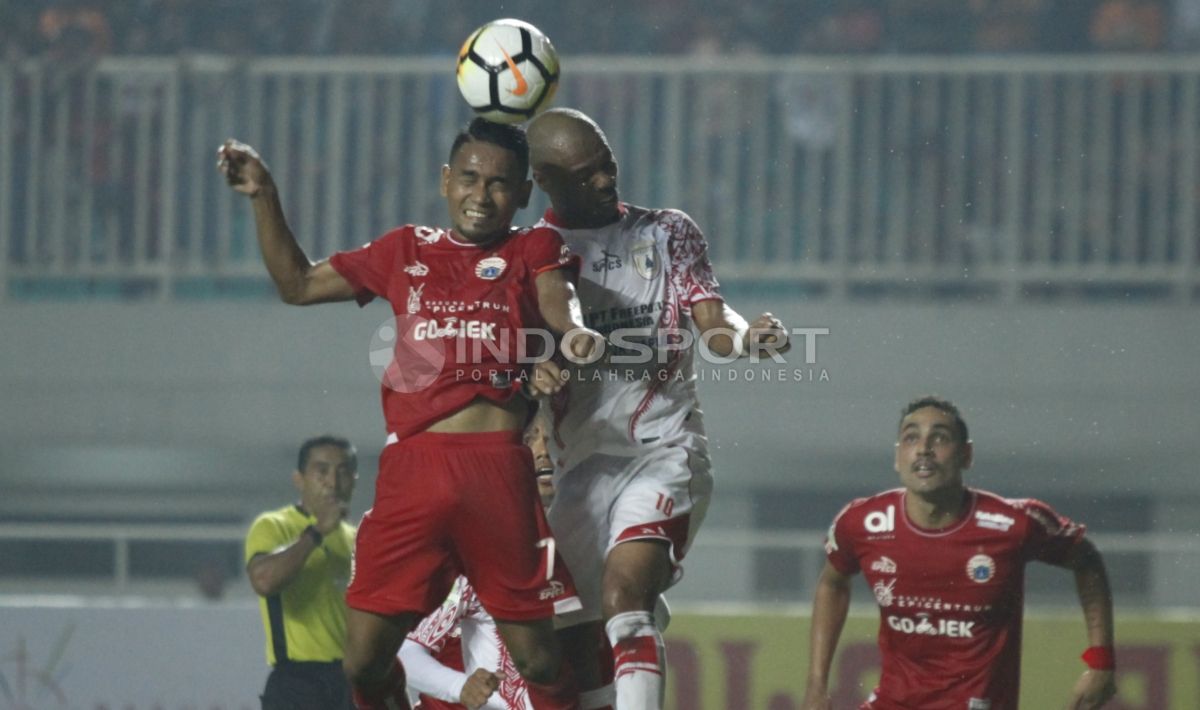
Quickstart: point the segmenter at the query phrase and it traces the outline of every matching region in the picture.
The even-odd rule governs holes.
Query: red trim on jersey
[[[619,534],[614,544],[618,544],[634,540],[662,540],[668,542],[671,546],[671,558],[675,562],[682,560],[685,553],[690,523],[690,513],[685,515],[660,521],[641,524],[628,527]]]
[[[572,254],[566,262],[562,262],[546,265],[532,270],[536,276],[546,272],[562,268],[569,269],[575,277],[578,275],[581,265],[581,259],[578,255]]]
[[[622,639],[614,647],[614,656],[615,678],[639,672],[649,672],[662,676],[657,640],[652,636],[636,636],[631,638]]]
[[[683,359],[683,352],[678,349],[673,349],[661,375],[654,378],[629,421],[627,429],[627,435],[630,442],[639,443],[636,433],[636,427],[640,420],[649,410],[659,392],[673,376]],[[664,305],[658,324],[658,333],[668,332],[680,328],[680,317],[678,301],[672,297],[673,279],[668,275],[663,279]],[[673,268],[673,264],[668,264],[668,268]],[[685,293],[680,297],[686,297]]]

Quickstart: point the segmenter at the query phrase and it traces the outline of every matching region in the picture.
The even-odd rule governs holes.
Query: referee
[[[260,597],[268,663],[273,667],[261,697],[263,710],[352,710],[350,692],[342,668],[346,623],[345,592],[351,572],[351,558],[356,528],[344,521],[357,476],[357,453],[348,439],[323,435],[303,442],[292,479],[300,495],[300,502],[260,514],[252,524],[245,542],[246,569],[253,589]]]

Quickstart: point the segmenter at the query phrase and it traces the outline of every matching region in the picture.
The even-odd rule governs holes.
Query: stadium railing
[[[623,196],[639,204],[677,206],[690,212],[708,233],[714,258],[725,280],[795,284],[832,299],[904,288],[1025,300],[1114,288],[1190,302],[1200,286],[1200,56],[932,57],[792,58],[566,57],[558,106],[580,106],[606,128],[621,162]],[[452,135],[469,115],[455,88],[450,58],[185,58],[105,59],[90,68],[70,69],[39,61],[0,64],[0,298],[24,299],[69,294],[170,298],[265,292],[248,213],[215,174],[214,150],[225,137],[236,136],[258,147],[277,175],[291,221],[311,255],[359,245],[401,221],[444,222],[436,180]],[[519,218],[535,220],[545,200]]]
[[[194,595],[199,574],[217,572],[224,581],[245,584],[242,559],[245,526],[229,524],[144,524],[0,523],[0,557],[9,561],[0,569],[0,595],[33,595],[40,594],[165,596]],[[685,604],[809,603],[823,560],[823,530],[765,531],[706,528],[689,556],[689,575],[715,573],[672,592],[672,598]],[[1103,552],[1122,608],[1198,606],[1195,602],[1164,597],[1163,590],[1170,592],[1173,566],[1196,570],[1196,555],[1200,553],[1195,534],[1171,533],[1094,533],[1089,536]],[[1032,574],[1029,579],[1031,602],[1052,605],[1073,603],[1074,586],[1062,574],[1050,570],[1046,575]]]

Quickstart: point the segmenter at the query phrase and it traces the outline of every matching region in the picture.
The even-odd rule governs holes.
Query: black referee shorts
[[[277,664],[269,675],[261,698],[263,710],[354,710],[348,683],[343,673],[341,661],[325,662],[300,662],[288,661]]]

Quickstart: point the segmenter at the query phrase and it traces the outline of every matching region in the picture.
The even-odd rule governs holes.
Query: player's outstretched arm
[[[851,576],[844,575],[826,561],[816,587],[811,623],[809,668],[806,692],[801,706],[802,710],[832,710],[832,702],[829,692],[829,676],[836,647],[848,613],[851,594]]]
[[[410,688],[425,695],[450,703],[460,703],[472,710],[482,707],[499,686],[501,676],[481,668],[469,675],[445,666],[436,659],[426,647],[410,639],[406,639],[399,650],[399,658],[404,668]]]
[[[1111,661],[1114,638],[1113,603],[1111,589],[1102,556],[1089,539],[1085,538],[1075,545],[1063,566],[1073,570],[1078,595],[1084,614],[1088,637],[1089,647],[1087,662],[1090,666],[1075,684],[1067,707],[1071,710],[1091,710],[1101,707],[1116,695],[1115,674]]]
[[[550,269],[537,275],[536,284],[540,313],[551,330],[557,334],[569,336],[567,341],[563,343],[564,354],[581,361],[587,360],[594,350],[599,347],[604,338],[599,333],[584,326],[581,306],[573,285],[567,277],[562,269]]]
[[[788,334],[781,321],[770,313],[764,313],[749,323],[735,310],[719,299],[710,299],[695,303],[692,307],[693,320],[701,336],[711,351],[720,357],[745,356],[757,353],[764,357],[773,352],[782,354],[790,348]]]
[[[266,267],[283,301],[293,305],[306,305],[325,302],[353,300],[355,294],[351,285],[326,261],[312,263],[297,242],[286,221],[277,189],[268,168],[254,149],[248,145],[230,138],[218,150],[218,169],[232,188],[250,198],[254,213],[257,237]]]

